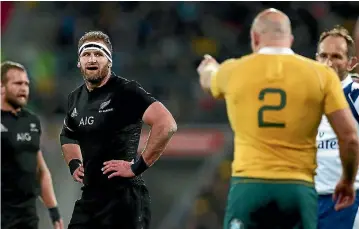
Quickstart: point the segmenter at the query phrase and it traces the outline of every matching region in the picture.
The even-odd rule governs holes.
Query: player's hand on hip
[[[132,172],[131,167],[131,166],[134,162],[133,160],[130,162],[122,160],[110,160],[112,161],[108,161],[104,162],[104,167],[102,168],[103,174],[107,174],[111,173],[108,177],[109,179],[116,176],[121,177],[135,177],[135,174]]]
[[[60,220],[55,222],[54,225],[54,229],[64,229],[64,226],[63,221],[61,218]]]
[[[74,180],[78,182],[83,183],[84,171],[84,169],[82,165],[80,166],[74,171],[73,176]]]
[[[217,71],[217,70],[219,66],[218,62],[212,57],[210,55],[206,54],[197,69],[198,74],[201,76],[212,76],[210,75],[214,72],[212,71]]]
[[[355,191],[354,184],[350,182],[348,182],[343,179],[341,179],[338,183],[335,189],[335,191],[333,195],[333,199],[336,203],[335,204],[335,210],[337,211],[341,210],[350,206],[354,203],[355,199],[356,192]]]

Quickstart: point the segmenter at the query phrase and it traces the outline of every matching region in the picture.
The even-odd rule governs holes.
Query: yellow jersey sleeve
[[[212,96],[216,98],[223,98],[226,92],[226,89],[230,75],[231,75],[231,70],[235,59],[228,59],[221,64],[216,72],[214,72],[211,78],[210,89]]]
[[[325,70],[327,75],[326,79],[325,92],[324,90],[325,95],[324,102],[324,111],[326,115],[336,111],[339,110],[344,109],[349,107],[349,105],[345,97],[341,83],[335,71],[328,67],[327,66]]]

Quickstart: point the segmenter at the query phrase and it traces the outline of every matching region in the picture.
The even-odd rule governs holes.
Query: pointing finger
[[[206,55],[205,53],[204,58],[208,60],[210,59],[214,59],[213,58],[211,55],[207,54]]]

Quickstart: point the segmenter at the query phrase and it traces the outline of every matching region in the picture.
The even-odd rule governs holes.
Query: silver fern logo
[[[101,102],[100,109],[101,110],[102,110],[107,106],[108,106],[111,101],[112,100],[107,100],[109,101],[106,101],[102,103]]]
[[[33,132],[38,132],[39,131],[37,127],[36,123],[30,123],[30,131]]]
[[[110,104],[111,100],[111,99],[102,103],[101,104],[99,109],[99,113],[104,113],[109,112],[113,110],[113,108],[103,109],[108,107],[107,106]]]

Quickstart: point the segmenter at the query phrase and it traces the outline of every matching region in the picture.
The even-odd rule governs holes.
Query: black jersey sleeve
[[[41,139],[42,131],[41,122],[39,118],[40,117],[35,116],[36,118],[36,122],[39,135],[40,140]],[[38,150],[41,150],[40,146],[40,142],[39,141]]]
[[[62,130],[60,134],[60,141],[61,145],[68,144],[78,144],[78,143],[75,131],[71,126],[71,122],[70,105],[69,107],[71,100],[71,93],[68,97],[68,106],[65,118],[64,118]]]
[[[125,89],[126,93],[126,108],[127,118],[131,120],[135,120],[142,119],[143,115],[146,110],[152,103],[157,101],[151,94],[144,90],[142,86],[138,83],[135,81],[131,81],[126,85]]]

